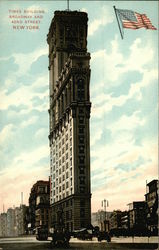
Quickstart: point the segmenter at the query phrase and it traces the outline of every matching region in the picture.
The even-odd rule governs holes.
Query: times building
[[[49,80],[50,102],[49,114],[50,128],[49,140],[50,144],[50,181],[51,227],[55,228],[62,227],[70,231],[90,226],[91,222],[91,201],[90,178],[90,130],[89,126],[91,102],[90,101],[90,92],[89,88],[90,80],[90,55],[87,51],[87,22],[88,20],[87,13],[75,11],[55,11],[48,33],[47,40],[49,47]]]

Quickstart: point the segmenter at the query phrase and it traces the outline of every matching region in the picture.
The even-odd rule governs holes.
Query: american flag
[[[140,14],[131,10],[116,9],[118,15],[122,23],[123,28],[135,29],[144,28],[149,29],[156,30],[156,29],[152,24],[150,20],[146,15],[147,14]]]

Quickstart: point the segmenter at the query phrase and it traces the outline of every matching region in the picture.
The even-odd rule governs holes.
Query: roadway
[[[153,249],[158,250],[158,246],[157,241],[158,241],[157,237],[152,238],[142,237],[136,237],[133,239],[130,237],[125,238],[121,237],[123,238],[112,238],[111,244],[104,241],[100,242],[98,242],[94,239],[91,241],[82,241],[75,239],[71,239],[70,242],[70,246],[66,249],[77,250],[85,250],[83,249],[92,250],[100,250],[104,249],[119,250],[125,250],[132,249],[130,250],[143,249],[148,250]],[[50,241],[37,241],[35,237],[19,237],[15,238],[6,238],[0,239],[0,250],[48,250],[55,249],[64,250],[64,248],[63,247],[57,248],[51,248]]]

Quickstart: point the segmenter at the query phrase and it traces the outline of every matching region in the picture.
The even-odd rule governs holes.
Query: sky
[[[90,63],[91,69],[90,94],[92,105],[90,123],[91,169],[92,212],[102,209],[101,201],[106,198],[109,202],[108,212],[118,209],[124,210],[128,208],[128,204],[134,201],[144,200],[144,196],[146,192],[146,183],[158,178],[158,98],[158,1],[82,1],[70,1],[70,10],[80,10],[88,13],[88,52],[92,53]],[[50,24],[55,10],[67,10],[67,1],[6,1],[0,0],[0,31],[1,35],[0,44],[0,97],[0,212],[14,206],[19,206],[21,202],[21,192],[23,192],[23,203],[28,205],[28,199],[31,187],[38,179],[47,180],[50,173],[49,166],[49,118],[48,114],[49,102],[48,49],[46,39]],[[113,7],[123,9],[129,9],[148,16],[157,30],[147,30],[143,28],[138,30],[132,30],[124,29],[124,39],[121,38]],[[14,29],[11,22],[16,19],[9,18],[12,10],[22,11],[27,10],[42,10],[44,14],[35,20],[40,21],[39,29]],[[21,24],[13,24],[17,26]]]

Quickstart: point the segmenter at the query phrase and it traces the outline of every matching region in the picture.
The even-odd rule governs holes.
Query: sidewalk
[[[152,236],[154,237],[112,237],[111,240],[112,243],[159,243],[159,238],[156,236]]]

